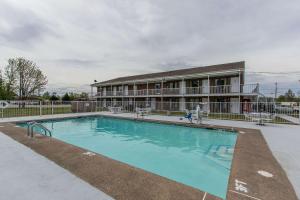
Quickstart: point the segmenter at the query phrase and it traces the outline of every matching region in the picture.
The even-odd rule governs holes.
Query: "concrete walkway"
[[[278,114],[280,115],[276,115],[279,117],[290,122],[294,124],[300,124],[300,119],[295,117],[282,114]]]
[[[73,175],[71,173],[42,156],[0,132],[0,191],[0,199],[7,200],[73,200],[77,199],[84,200],[111,200],[112,198]]]

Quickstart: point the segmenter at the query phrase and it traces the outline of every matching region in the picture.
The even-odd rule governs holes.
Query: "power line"
[[[253,71],[246,71],[246,73],[259,74],[273,74],[277,75],[280,74],[278,75],[287,74],[292,74],[296,75],[294,74],[299,74],[300,76],[300,71],[295,71],[285,72],[287,71],[283,72],[274,72],[260,71],[255,71],[257,72]]]

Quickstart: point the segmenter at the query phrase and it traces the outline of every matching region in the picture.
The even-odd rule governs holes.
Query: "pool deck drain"
[[[83,149],[63,142],[53,138],[41,137],[31,139],[26,136],[26,129],[15,127],[15,124],[6,123],[0,125],[0,131],[30,148],[58,164],[102,191],[116,199],[175,199],[196,199],[215,200],[219,198],[191,187],[182,184],[145,171],[98,154],[91,156],[82,155],[88,151]],[[297,200],[296,194],[285,173],[272,154],[259,130],[236,128],[234,130],[238,132],[245,132],[238,136],[229,180],[227,196],[227,200],[246,199],[265,200],[274,199],[283,200],[281,199]],[[274,175],[272,178],[267,178],[256,173],[262,169]],[[231,127],[217,126],[205,126],[204,124],[203,128],[211,128],[231,130]],[[198,127],[196,125],[192,125],[180,123],[175,123],[179,125]],[[150,120],[162,123],[167,123],[163,121]]]

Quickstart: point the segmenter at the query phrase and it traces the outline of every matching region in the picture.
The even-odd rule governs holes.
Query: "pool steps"
[[[32,122],[27,122],[27,135],[31,137],[33,137],[33,129],[34,127],[38,127],[44,130],[45,131],[45,135],[47,136],[47,132],[48,132],[50,137],[52,137],[52,132],[47,128],[43,125],[42,124],[35,121],[30,121]]]

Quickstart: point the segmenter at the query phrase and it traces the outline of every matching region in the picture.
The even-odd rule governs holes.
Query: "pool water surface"
[[[130,120],[98,116],[93,117],[87,117],[42,121],[41,123],[52,131],[52,137],[56,138],[70,144],[89,150],[142,169],[212,194],[221,198],[225,199],[226,195],[231,166],[237,134],[229,131],[187,127],[183,126]],[[36,132],[44,132],[38,128],[35,128]],[[26,122],[18,125],[26,127]]]

